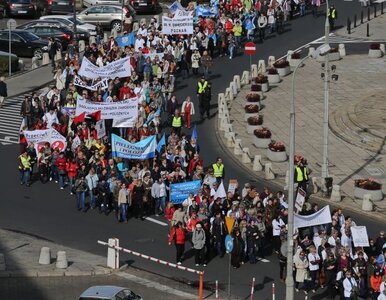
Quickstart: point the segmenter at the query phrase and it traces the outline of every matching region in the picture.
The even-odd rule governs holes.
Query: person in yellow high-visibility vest
[[[201,119],[203,119],[204,118],[205,108],[204,98],[206,90],[208,87],[209,82],[205,79],[204,75],[198,82],[197,87],[197,95],[199,102],[199,108]]]
[[[218,184],[220,184],[224,178],[225,172],[224,165],[221,158],[219,157],[218,157],[215,163],[212,164],[212,167],[214,171],[214,175],[216,178]]]
[[[30,186],[30,182],[31,162],[31,158],[28,154],[27,151],[24,151],[19,157],[19,167],[20,179],[21,185],[25,185],[24,184],[28,187]]]
[[[335,22],[337,18],[337,12],[334,6],[335,5],[331,5],[331,6],[328,11],[328,17],[331,31],[332,30],[334,29]]]
[[[295,181],[298,185],[298,188],[302,188],[306,193],[307,191],[307,184],[309,180],[309,173],[308,169],[306,165],[306,161],[301,159],[295,169]]]
[[[183,127],[183,119],[178,109],[177,110],[176,108],[175,113],[172,117],[172,128],[173,132],[174,132],[179,136],[180,136],[182,125]]]

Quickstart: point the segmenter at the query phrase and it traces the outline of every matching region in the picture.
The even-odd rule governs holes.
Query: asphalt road
[[[175,249],[167,245],[167,228],[151,221],[130,220],[128,224],[118,224],[112,216],[99,215],[95,210],[84,214],[75,210],[75,199],[70,197],[67,190],[62,191],[53,183],[42,185],[38,183],[29,188],[19,187],[16,156],[18,151],[17,145],[0,146],[0,156],[3,173],[0,194],[0,227],[10,228],[38,235],[64,245],[102,255],[106,254],[106,249],[95,242],[99,240],[107,240],[110,236],[119,238],[122,246],[163,259],[174,261]],[[314,18],[307,16],[305,18],[294,20],[287,26],[285,34],[269,36],[265,42],[257,45],[258,53],[252,57],[255,64],[260,58],[267,59],[270,54],[278,58],[283,55],[290,49],[295,49],[322,36],[324,31],[324,17]],[[278,263],[275,257],[269,256],[270,262],[260,262],[255,265],[246,264],[239,269],[231,272],[232,290],[232,298],[246,298],[249,294],[252,277],[256,277],[258,299],[270,299],[271,285],[275,281],[278,300],[284,298],[284,286],[278,282]],[[219,155],[224,159],[227,178],[237,178],[240,184],[254,180],[259,188],[267,183],[246,171],[218,142],[215,133],[215,117],[202,123],[198,122],[198,137],[205,165],[210,165]],[[244,56],[241,49],[235,59],[223,58],[216,59],[211,74],[211,80],[213,87],[213,105],[217,102],[217,93],[224,91],[235,74],[241,74],[243,70],[249,69],[249,57]],[[122,259],[127,260],[133,266],[168,277],[195,284],[198,278],[189,274],[126,255],[122,255]],[[225,289],[228,278],[228,266],[227,257],[220,259],[215,257],[205,269],[206,288],[213,287],[214,281],[219,279],[220,289]],[[351,16],[360,9],[359,3],[339,1],[335,3],[340,18],[337,24],[345,24],[346,16]],[[178,84],[176,93],[181,103],[187,95],[195,95],[197,77],[182,81],[177,78]],[[367,225],[370,235],[380,229],[378,221],[366,219],[359,214],[352,213],[354,220],[359,224]],[[193,259],[189,258],[184,264],[193,268]],[[314,295],[310,299],[323,299],[324,295]],[[187,257],[192,256],[189,250]]]

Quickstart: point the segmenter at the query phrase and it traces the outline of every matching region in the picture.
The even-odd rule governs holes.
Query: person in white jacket
[[[344,298],[345,300],[349,300],[353,298],[351,298],[351,293],[353,289],[358,287],[358,285],[356,281],[351,275],[351,271],[347,271],[345,274],[345,279],[343,280]]]
[[[184,122],[185,126],[186,127],[190,129],[191,127],[191,118],[195,113],[194,103],[191,100],[191,98],[192,97],[188,96],[182,105],[181,111],[184,118]]]

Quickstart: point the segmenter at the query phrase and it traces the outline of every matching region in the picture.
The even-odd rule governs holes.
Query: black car
[[[52,37],[61,43],[63,50],[66,50],[68,45],[70,41],[74,39],[74,33],[72,29],[56,21],[49,21],[42,20],[38,21],[33,21],[22,25],[17,28],[23,29],[32,33],[44,39],[48,39],[48,38]],[[87,31],[81,30],[77,30],[77,40],[83,40],[88,42],[90,35]]]
[[[74,4],[74,0],[50,0],[52,1],[51,4],[49,11],[50,14],[61,13],[68,14],[66,13],[71,13],[73,12]]]
[[[11,52],[21,57],[37,57],[41,60],[43,53],[48,51],[48,40],[43,40],[37,36],[29,32],[24,30],[20,30],[16,29],[11,32]],[[9,52],[9,30],[0,30],[0,51]]]
[[[5,4],[4,13],[4,17],[19,16],[27,16],[37,18],[48,13],[50,4],[49,6],[48,0],[6,0],[4,6]]]
[[[157,0],[130,0],[130,3],[137,13],[156,13],[157,9]]]

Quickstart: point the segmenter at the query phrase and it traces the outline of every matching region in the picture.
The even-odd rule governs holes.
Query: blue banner
[[[112,157],[119,157],[129,159],[145,160],[146,159],[152,158],[155,156],[155,152],[157,144],[156,137],[155,135],[149,137],[136,143],[131,143],[120,137],[112,133]]]
[[[201,187],[201,182],[198,180],[194,181],[192,181],[174,184],[170,184],[170,199],[174,204],[178,204],[182,203],[185,199],[187,199],[190,193],[192,193],[195,195],[197,194]]]
[[[135,38],[136,32],[131,32],[130,34],[122,36],[123,37],[117,37],[116,40],[118,44],[119,48],[124,48],[126,46],[132,45],[132,47],[135,43]]]
[[[219,15],[219,10],[217,6],[208,7],[202,6],[197,6],[196,9],[196,16],[211,17],[215,17]]]

